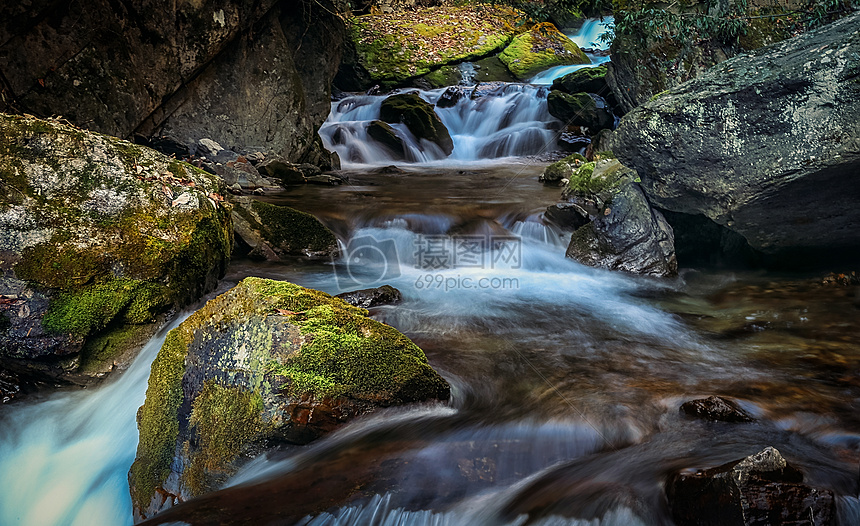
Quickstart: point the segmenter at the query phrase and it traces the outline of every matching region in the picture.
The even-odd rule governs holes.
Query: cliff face
[[[18,110],[40,116],[61,115],[78,126],[121,137],[168,135],[190,144],[204,136],[240,149],[262,149],[295,160],[314,159],[316,150],[315,133],[329,111],[330,85],[339,65],[345,31],[336,0],[179,0],[167,5],[147,0],[98,0],[86,3],[39,0],[26,3],[4,3],[0,8],[0,111]]]

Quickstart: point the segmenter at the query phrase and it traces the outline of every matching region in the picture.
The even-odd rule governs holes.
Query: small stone
[[[335,296],[352,305],[363,308],[369,308],[382,305],[392,305],[402,302],[402,295],[399,290],[389,285],[384,285],[380,287],[365,289],[342,293]]]
[[[753,422],[755,419],[740,407],[737,403],[732,400],[717,396],[712,396],[705,399],[699,399],[688,401],[681,405],[680,411],[692,417],[701,418],[712,421],[735,422]]]

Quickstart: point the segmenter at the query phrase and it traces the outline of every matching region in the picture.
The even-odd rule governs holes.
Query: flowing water
[[[266,199],[314,213],[340,237],[344,256],[334,264],[302,261],[274,264],[235,260],[220,289],[249,275],[283,279],[332,293],[386,283],[402,290],[402,304],[374,308],[371,315],[402,330],[425,350],[430,362],[452,385],[451,402],[382,409],[308,446],[280,449],[252,461],[222,490],[170,509],[147,524],[447,525],[601,525],[671,524],[661,484],[676,470],[717,465],[774,446],[803,471],[808,483],[835,491],[840,524],[859,523],[858,466],[860,459],[860,351],[859,292],[849,287],[822,285],[810,277],[686,270],[675,280],[652,280],[587,268],[563,257],[569,235],[544,222],[541,211],[558,200],[559,188],[545,188],[536,181],[542,166],[520,156],[541,152],[551,124],[538,86],[514,85],[439,113],[456,141],[452,159],[444,160],[427,145],[413,144],[414,157],[398,171],[372,168],[392,162],[371,147],[358,124],[373,119],[380,99],[358,95],[335,103],[323,136],[348,161],[350,184],[339,187],[303,186]],[[38,402],[10,406],[0,417],[0,525],[131,524],[126,474],[136,449],[135,411],[143,401],[149,364],[164,335],[153,340],[130,368],[108,385],[91,391],[58,393]],[[714,394],[734,396],[758,421],[740,424],[695,421],[678,414],[682,401]],[[431,102],[440,92],[422,92]]]

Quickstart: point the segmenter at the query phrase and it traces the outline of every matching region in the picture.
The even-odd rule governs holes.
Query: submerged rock
[[[335,296],[354,306],[362,308],[369,308],[384,305],[392,305],[402,302],[402,295],[399,290],[389,285],[384,285],[379,287],[342,293]]]
[[[641,106],[626,115],[612,137],[613,149],[624,163],[637,170],[642,180],[642,187],[654,207],[708,218],[745,238],[750,246],[782,264],[801,263],[805,259],[832,260],[833,254],[847,252],[855,255],[860,244],[860,209],[857,205],[860,191],[860,99],[860,67],[856,58],[860,52],[860,14],[854,14],[817,30],[722,63],[702,75]]]
[[[304,444],[335,429],[340,424],[379,407],[428,400],[446,400],[450,386],[428,364],[424,352],[397,330],[367,317],[368,312],[326,294],[289,283],[248,277],[231,290],[208,303],[169,334],[153,364],[145,402],[138,414],[140,438],[136,459],[128,475],[136,518],[146,518],[165,508],[218,487],[254,453],[281,442]]]
[[[683,472],[670,477],[666,485],[669,503],[675,523],[680,526],[769,525],[797,524],[814,525],[829,525],[835,517],[834,510],[834,496],[831,491],[813,488],[803,483],[803,476],[801,472],[789,464],[775,448],[768,447],[754,455],[716,467],[691,473]]]
[[[383,101],[380,107],[380,117],[382,121],[389,123],[403,123],[416,138],[426,140],[439,146],[445,155],[450,155],[453,150],[453,143],[449,131],[436,114],[432,105],[422,99],[415,92],[390,96]]]
[[[499,56],[501,60],[518,79],[525,81],[541,71],[555,66],[577,64],[589,64],[590,61],[577,45],[550,23],[539,23],[529,30],[515,37]]]
[[[233,243],[229,206],[223,205],[222,182],[216,177],[151,149],[56,122],[0,114],[0,296],[0,359],[19,359],[55,376],[73,372],[103,372],[111,369],[115,358],[146,340],[145,332],[155,330],[150,324],[164,311],[193,301],[212,288],[224,273]]]
[[[233,222],[237,238],[242,240],[250,249],[248,256],[254,259],[277,261],[283,257],[294,256],[303,256],[313,258],[331,259],[338,251],[337,239],[334,234],[316,218],[309,214],[289,207],[270,204],[248,197],[239,197],[231,200],[235,206],[233,213]]]
[[[754,421],[754,418],[741,408],[737,403],[732,400],[717,396],[711,396],[705,399],[699,399],[687,401],[680,406],[680,411],[690,416],[704,419],[712,421],[737,422],[749,422]]]

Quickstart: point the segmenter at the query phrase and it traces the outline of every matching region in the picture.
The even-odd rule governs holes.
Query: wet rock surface
[[[754,418],[741,408],[735,401],[725,398],[717,396],[711,396],[704,399],[699,399],[687,401],[680,406],[680,411],[685,414],[692,417],[713,421],[734,422],[749,422],[754,421]]]
[[[680,526],[693,525],[775,525],[790,524],[825,525],[832,524],[835,518],[833,493],[828,490],[816,489],[803,483],[803,474],[788,463],[774,447],[768,447],[758,453],[737,461],[693,473],[682,473],[672,476],[667,483],[667,494],[675,523]]]
[[[379,287],[347,292],[334,296],[354,306],[362,308],[369,308],[384,305],[393,305],[402,302],[402,295],[399,290],[389,285],[384,285]]]
[[[314,216],[289,207],[266,203],[246,196],[231,199],[234,205],[232,214],[235,233],[248,249],[247,256],[253,259],[273,261],[278,261],[285,257],[295,257],[299,256],[316,259],[329,259],[338,253],[337,240],[333,233]]]
[[[416,138],[426,140],[438,146],[445,155],[450,155],[453,150],[453,143],[449,131],[436,114],[432,105],[422,99],[415,93],[393,95],[385,99],[380,108],[380,119],[388,124],[403,123]]]

